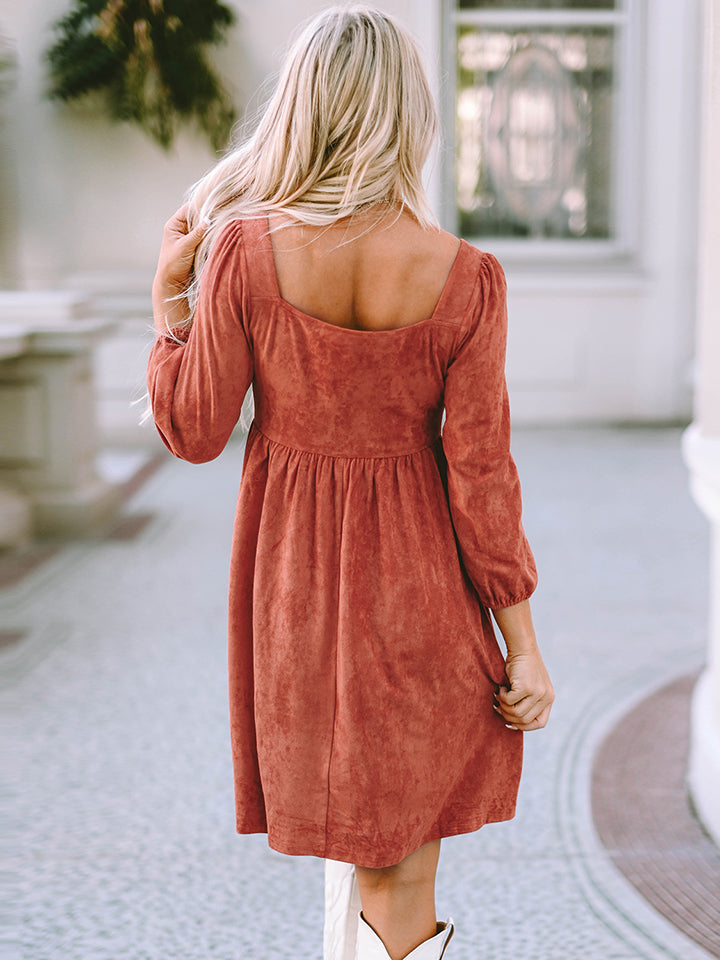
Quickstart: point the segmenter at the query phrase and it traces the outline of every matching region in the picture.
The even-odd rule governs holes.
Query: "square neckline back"
[[[300,309],[282,296],[276,266],[269,215],[265,215],[265,228],[263,232],[265,243],[265,250],[269,260],[269,269],[273,290],[273,298],[287,311],[314,324],[352,334],[380,335],[385,334],[395,334],[431,324],[442,319],[442,313],[446,303],[450,299],[453,279],[461,263],[466,247],[474,250],[462,237],[438,299],[430,316],[406,325],[374,330],[342,326],[319,318]]]

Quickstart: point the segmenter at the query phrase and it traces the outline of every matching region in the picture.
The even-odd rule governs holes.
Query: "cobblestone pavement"
[[[269,849],[264,835],[239,837],[234,830],[226,693],[225,609],[231,525],[243,449],[233,445],[213,464],[194,466],[169,459],[128,502],[128,512],[146,517],[131,536],[68,545],[4,591],[3,719],[17,747],[8,807],[10,824],[20,841],[12,856],[19,881],[5,955],[34,960],[320,960],[322,949],[322,861],[284,856]],[[514,450],[523,483],[526,526],[542,578],[532,603],[540,642],[558,695],[548,728],[525,735],[526,761],[516,819],[444,841],[438,876],[438,918],[454,917],[457,929],[447,960],[700,960],[710,957],[651,907],[621,874],[601,845],[592,822],[589,785],[593,751],[627,711],[672,679],[701,668],[706,644],[708,537],[705,521],[690,500],[677,429],[565,429],[515,431]]]

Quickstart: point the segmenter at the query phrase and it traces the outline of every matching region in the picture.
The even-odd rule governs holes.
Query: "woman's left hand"
[[[178,293],[186,287],[192,268],[196,250],[210,224],[202,223],[190,230],[187,219],[187,203],[175,212],[165,224],[157,269],[153,286],[164,294]]]
[[[538,649],[534,647],[519,653],[509,653],[506,659],[506,675],[510,683],[510,687],[500,686],[495,697],[494,709],[501,715],[511,729],[529,731],[543,728],[547,724],[555,695],[551,680]]]

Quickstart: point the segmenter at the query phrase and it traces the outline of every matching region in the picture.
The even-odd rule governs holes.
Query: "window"
[[[451,61],[445,75],[456,80],[447,93],[446,126],[452,160],[445,174],[454,229],[467,238],[489,237],[518,241],[551,241],[580,248],[593,241],[607,247],[627,242],[633,204],[626,188],[634,151],[628,120],[632,107],[628,91],[631,23],[627,4],[638,5],[636,0],[457,0],[446,5],[447,53]],[[623,176],[616,163],[619,156],[624,158]]]

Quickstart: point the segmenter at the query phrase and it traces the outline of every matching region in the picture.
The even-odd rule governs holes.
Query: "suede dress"
[[[181,344],[159,334],[149,356],[148,384],[155,425],[172,454],[196,464],[214,459],[222,452],[238,419],[246,392],[252,383],[255,411],[244,450],[230,562],[228,672],[231,744],[237,833],[267,833],[269,846],[288,855],[310,855],[377,868],[394,864],[431,839],[474,831],[486,823],[513,818],[522,767],[523,733],[509,728],[493,707],[493,692],[508,679],[489,611],[528,599],[538,583],[535,562],[522,525],[520,484],[510,449],[509,405],[504,371],[507,325],[505,276],[496,258],[462,240],[433,315],[407,326],[376,330],[341,327],[305,313],[282,299],[267,218],[232,220],[219,232],[204,269],[193,326]]]

